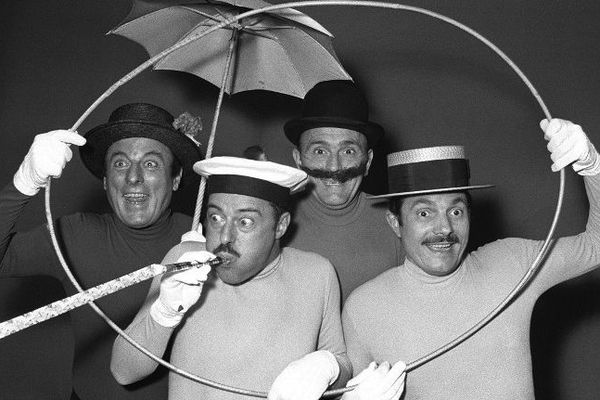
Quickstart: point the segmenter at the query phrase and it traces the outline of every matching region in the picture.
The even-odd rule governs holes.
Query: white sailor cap
[[[228,193],[245,195],[258,198],[272,202],[286,209],[289,203],[292,194],[303,189],[307,182],[308,175],[302,170],[269,161],[259,161],[236,157],[220,156],[199,161],[194,164],[193,169],[198,174],[208,178],[207,187],[208,194],[215,193]]]

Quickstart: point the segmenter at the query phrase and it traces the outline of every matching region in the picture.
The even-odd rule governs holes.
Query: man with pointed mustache
[[[198,133],[201,127],[199,118],[188,115],[175,119],[166,109],[147,103],[130,103],[119,107],[111,113],[108,122],[93,128],[83,136],[67,130],[59,130],[37,135],[13,179],[0,193],[0,277],[49,276],[60,280],[68,296],[77,292],[66,276],[53,249],[46,224],[25,232],[15,232],[15,225],[31,200],[46,184],[48,177],[58,178],[73,154],[71,148],[78,145],[83,163],[94,176],[102,181],[112,212],[103,214],[84,212],[58,217],[55,223],[57,237],[66,260],[82,287],[88,288],[121,276],[147,265],[158,262],[192,225],[190,216],[172,211],[170,206],[172,195],[192,172],[192,165],[202,157],[199,147],[187,134]],[[90,307],[82,307],[70,312],[75,343],[74,356],[66,381],[73,387],[64,387],[56,383],[55,387],[48,388],[31,376],[18,398],[36,397],[81,400],[105,399],[144,400],[163,399],[166,394],[166,376],[164,369],[152,379],[134,388],[125,389],[114,381],[109,370],[110,355],[115,333]],[[129,323],[143,302],[150,282],[137,285],[98,302],[109,317],[122,324]],[[62,348],[64,354],[74,353],[67,343],[47,343]]]
[[[356,371],[374,361],[414,361],[438,349],[471,328],[504,301],[536,259],[543,241],[518,238],[506,238],[489,243],[468,254],[464,254],[469,239],[471,199],[469,191],[491,187],[491,185],[469,185],[469,166],[462,146],[442,146],[397,152],[388,155],[388,172],[389,194],[372,197],[389,199],[388,224],[401,241],[406,252],[406,260],[355,290],[347,300],[343,313],[343,324],[348,354]],[[577,235],[556,239],[534,277],[516,299],[491,322],[458,346],[408,373],[405,400],[512,399],[534,399],[529,331],[533,309],[538,298],[551,287],[592,270],[600,264],[600,157],[580,126],[561,119],[540,122],[553,163],[551,169],[555,172],[571,164],[575,172],[583,176],[590,207],[585,231]]]
[[[286,137],[294,144],[293,155],[296,165],[309,175],[310,189],[296,204],[294,224],[287,244],[298,249],[316,252],[328,258],[335,267],[341,285],[342,301],[346,298],[354,288],[402,261],[404,253],[397,238],[388,230],[379,229],[385,219],[386,203],[377,204],[366,200],[366,195],[361,189],[361,185],[370,168],[373,158],[373,148],[383,136],[383,129],[377,124],[369,121],[367,101],[352,81],[327,81],[319,83],[308,92],[304,100],[302,117],[287,122],[284,127]]]

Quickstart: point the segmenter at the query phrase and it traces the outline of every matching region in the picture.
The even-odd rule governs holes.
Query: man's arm
[[[206,266],[199,268],[194,267],[184,271],[158,277],[153,280],[146,301],[130,325],[125,331],[131,338],[157,356],[162,357],[176,327],[180,324],[189,308],[198,301],[201,294],[203,282],[206,281],[210,268]],[[124,385],[136,382],[150,375],[156,368],[158,364],[137,349],[122,337],[118,336],[114,342],[110,367],[111,371],[117,382]],[[162,261],[163,265],[175,262],[195,261],[204,262],[214,258],[213,254],[205,251],[204,243],[185,242],[172,248]]]
[[[290,363],[278,376],[273,383],[268,395],[269,400],[319,399],[325,390],[329,387],[343,387],[351,376],[352,370],[346,351],[341,324],[340,309],[340,297],[339,284],[332,265],[327,263],[326,267],[327,275],[323,289],[323,314],[316,351],[310,353],[301,358]]]
[[[72,144],[80,146],[85,144],[85,139],[75,132],[63,130],[57,130],[36,136],[28,152],[14,176],[12,183],[7,185],[0,193],[0,258],[3,267],[10,263],[29,264],[27,259],[21,260],[13,258],[21,256],[32,256],[34,252],[30,251],[32,243],[40,243],[40,240],[46,233],[43,227],[31,232],[31,240],[20,241],[14,244],[15,250],[9,260],[6,260],[7,252],[13,241],[15,235],[14,230],[15,225],[31,198],[37,194],[41,188],[45,186],[48,177],[59,177],[66,164],[72,157],[72,152],[68,146]]]
[[[546,138],[553,163],[551,169],[556,172],[572,164],[572,169],[583,177],[589,204],[588,218],[585,231],[577,235],[558,239],[552,247],[548,257],[541,270],[539,275],[533,283],[540,286],[541,291],[561,282],[588,272],[600,264],[600,158],[596,150],[580,126],[564,120],[554,119],[549,122],[544,119],[540,124]]]

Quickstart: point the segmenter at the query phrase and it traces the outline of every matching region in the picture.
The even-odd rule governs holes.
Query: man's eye
[[[463,210],[461,209],[453,209],[450,214],[453,216],[459,216],[463,215]]]
[[[314,150],[313,153],[317,155],[322,155],[326,154],[326,151],[323,149],[318,148]]]
[[[154,169],[158,167],[158,163],[157,162],[152,160],[149,160],[144,163],[144,164],[146,168]]]
[[[119,168],[123,168],[127,166],[127,162],[123,160],[118,160],[113,163],[114,167]]]
[[[221,223],[223,219],[220,215],[216,214],[210,214],[208,218],[211,223],[215,223],[216,224]]]
[[[355,149],[346,149],[345,151],[344,149],[344,154],[349,155],[353,155],[357,153]]]
[[[240,226],[243,228],[250,228],[254,225],[254,221],[250,218],[246,218],[241,218],[240,221]]]
[[[428,217],[430,215],[429,211],[425,210],[422,210],[418,211],[418,216],[421,217]]]

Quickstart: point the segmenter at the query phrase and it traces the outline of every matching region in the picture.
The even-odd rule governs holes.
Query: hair
[[[404,201],[408,196],[399,196],[401,197],[390,198],[388,206],[390,212],[397,216],[398,221],[401,226],[402,224],[402,217],[401,212]],[[470,212],[471,207],[472,199],[471,195],[469,191],[459,191],[465,194],[467,204],[467,208]]]
[[[249,159],[253,160],[260,161],[264,159],[266,160],[267,159],[266,154],[264,150],[261,146],[257,145],[253,145],[253,146],[248,147],[244,150],[243,155],[243,157]]]

